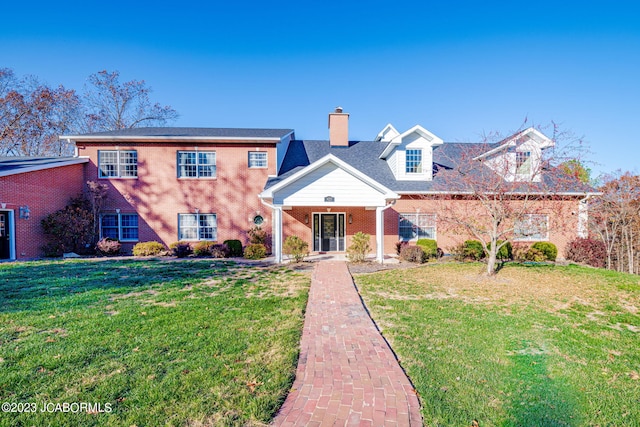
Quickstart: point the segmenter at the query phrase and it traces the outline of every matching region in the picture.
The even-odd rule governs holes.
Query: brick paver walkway
[[[344,262],[327,261],[317,263],[313,275],[301,344],[301,350],[295,382],[285,402],[273,422],[275,426],[422,426],[418,399],[414,390],[386,342],[382,337],[365,310]]]

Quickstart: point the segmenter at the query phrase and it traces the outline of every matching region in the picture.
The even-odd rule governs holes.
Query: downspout
[[[396,198],[383,207],[377,207],[376,210],[376,251],[376,255],[377,261],[383,264],[384,260],[384,211],[390,208],[396,204]]]
[[[274,261],[279,264],[283,262],[282,251],[282,206],[275,206],[266,202],[265,200],[259,197],[262,204],[272,209],[273,215],[272,214],[273,228],[273,239]]]
[[[587,194],[584,198],[579,200],[578,213],[578,237],[584,238],[588,238],[588,200],[593,195]]]

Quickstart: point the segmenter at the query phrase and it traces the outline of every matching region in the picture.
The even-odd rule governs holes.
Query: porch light
[[[353,220],[353,219],[351,212],[348,216],[348,223],[351,224],[352,224]]]
[[[28,206],[20,206],[19,209],[19,218],[24,219],[29,219],[30,217],[30,210]]]
[[[305,214],[304,219],[305,224],[308,224],[309,222],[309,214]]]

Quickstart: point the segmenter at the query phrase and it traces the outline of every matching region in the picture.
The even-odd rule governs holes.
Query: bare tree
[[[158,103],[152,103],[149,97],[151,90],[146,84],[144,80],[133,80],[121,83],[119,79],[120,75],[118,71],[111,72],[104,70],[89,76],[89,83],[85,88],[84,100],[86,112],[83,131],[88,132],[106,131],[149,126],[161,126],[178,118],[178,114],[171,106],[163,106]]]
[[[628,172],[615,174],[606,178],[605,183],[600,189],[601,193],[593,202],[594,208],[591,225],[599,237],[605,244],[607,251],[607,268],[632,273],[638,273],[638,267],[640,247],[639,238],[640,234],[640,176]]]
[[[515,238],[529,240],[544,238],[552,227],[563,228],[562,218],[571,217],[569,212],[564,215],[558,211],[577,207],[577,197],[568,193],[578,190],[586,194],[590,188],[580,182],[576,175],[557,166],[569,160],[567,153],[577,153],[582,141],[567,132],[561,132],[558,126],[553,125],[552,137],[548,138],[540,129],[530,128],[518,131],[510,137],[494,142],[500,138],[495,134],[476,144],[457,144],[457,149],[444,150],[435,161],[436,170],[433,187],[436,194],[430,197],[439,204],[438,219],[445,229],[462,236],[472,236],[481,242],[487,258],[486,274],[493,275],[497,270],[497,255],[502,247]]]
[[[66,89],[62,86],[52,88],[31,77],[17,79],[11,69],[0,69],[0,155],[40,156],[45,155],[67,155],[72,153],[71,148],[58,140],[58,136],[72,128],[79,108],[79,100],[74,91]]]

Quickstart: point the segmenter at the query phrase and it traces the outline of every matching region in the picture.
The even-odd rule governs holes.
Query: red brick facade
[[[41,248],[46,242],[46,238],[43,234],[41,222],[44,217],[66,206],[70,198],[77,196],[82,192],[84,183],[83,164],[76,164],[67,166],[57,167],[0,177],[0,211],[11,212],[15,245],[15,259],[30,259],[42,256]],[[20,206],[28,206],[29,212],[29,219],[20,218]]]
[[[122,213],[137,213],[139,217],[139,242],[156,240],[167,245],[178,240],[178,214],[217,214],[217,241],[221,242],[228,239],[238,239],[247,244],[247,231],[253,224],[253,218],[259,214],[265,219],[264,227],[271,228],[271,210],[263,205],[257,196],[263,188],[268,176],[276,174],[276,154],[275,143],[202,143],[198,144],[164,143],[121,143],[117,144],[81,142],[77,153],[90,159],[85,171],[85,179],[105,183],[110,187],[103,213],[115,213],[117,208]],[[138,178],[98,178],[98,150],[137,150]],[[216,178],[178,178],[177,165],[177,152],[182,151],[195,151],[197,146],[198,151],[216,151]],[[267,152],[267,168],[248,168],[249,152]],[[123,244],[123,251],[130,251],[135,242]]]

